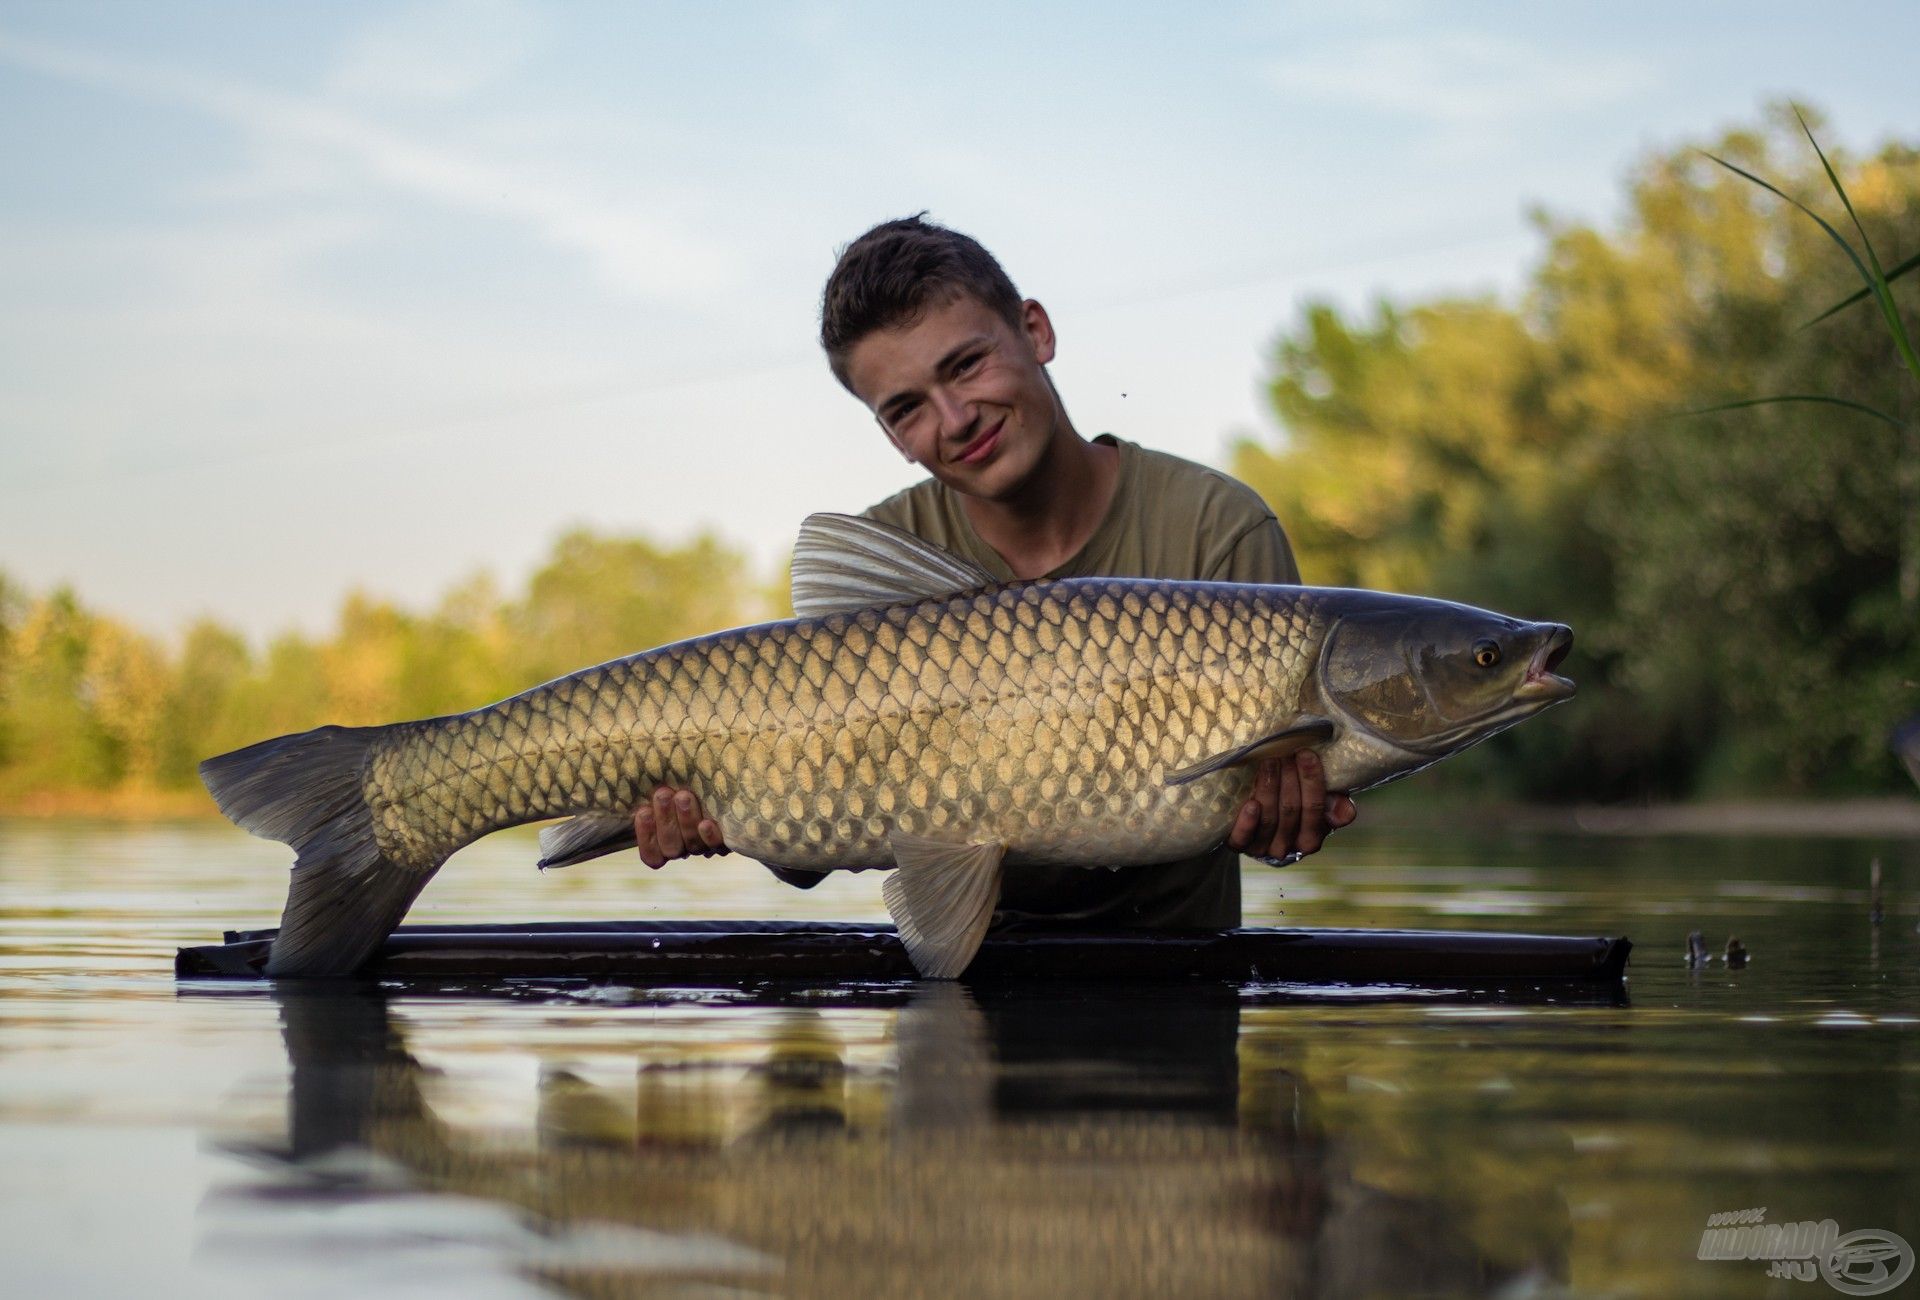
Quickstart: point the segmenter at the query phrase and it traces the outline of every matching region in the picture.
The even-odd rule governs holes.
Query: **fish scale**
[[[1225,771],[1190,785],[1166,786],[1166,773],[1238,744],[1295,708],[1318,624],[1312,590],[1086,579],[1011,585],[972,595],[725,632],[662,648],[555,681],[480,711],[394,727],[375,746],[363,778],[380,852],[392,862],[428,872],[463,844],[507,825],[594,812],[629,813],[660,783],[692,789],[734,850],[776,865],[810,870],[891,866],[890,834],[1001,839],[1012,862],[1142,863],[1184,856],[1218,841],[1251,780],[1244,770]]]

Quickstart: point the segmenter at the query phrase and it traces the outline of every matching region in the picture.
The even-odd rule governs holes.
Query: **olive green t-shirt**
[[[1295,560],[1279,522],[1257,494],[1234,478],[1189,461],[1101,434],[1096,441],[1119,450],[1119,478],[1109,510],[1081,550],[1046,576],[1052,578],[1098,576],[1288,584],[1300,582]],[[1239,854],[1223,846],[1197,857],[1167,864],[1119,869],[1024,867],[1006,873],[997,924],[1071,922],[1092,928],[1231,927],[1240,923]],[[1015,576],[1004,559],[977,536],[953,491],[931,478],[866,510],[866,516],[901,528],[972,561],[1004,581]]]

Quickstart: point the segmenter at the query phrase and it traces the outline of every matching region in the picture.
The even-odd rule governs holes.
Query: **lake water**
[[[1284,871],[1247,867],[1248,923],[1628,934],[1636,945],[1625,995],[1496,1001],[1445,990],[1118,985],[981,990],[934,984],[718,992],[523,983],[504,988],[293,991],[173,979],[173,949],[278,918],[288,852],[223,826],[0,821],[0,1243],[10,1296],[675,1295],[1399,1296],[1404,1295],[1782,1296],[1839,1294],[1826,1280],[1770,1279],[1765,1261],[1696,1258],[1710,1214],[1764,1208],[1767,1223],[1833,1220],[1842,1235],[1874,1228],[1920,1245],[1920,841],[1864,838],[1610,837],[1361,823],[1315,859]],[[733,917],[883,919],[877,875],[843,876],[800,894],[739,859],[684,863],[654,874],[628,859],[537,875],[530,836],[507,834],[468,849],[428,888],[415,921]],[[1753,957],[1743,969],[1683,964],[1687,932],[1700,928],[1717,954],[1735,933]],[[1885,921],[1869,921],[1869,861],[1883,863]]]

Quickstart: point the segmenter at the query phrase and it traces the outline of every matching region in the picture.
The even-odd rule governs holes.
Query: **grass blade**
[[[1818,324],[1874,294],[1872,289],[1863,287],[1798,327],[1803,330]],[[1920,253],[1916,253],[1886,272],[1884,278],[1888,285],[1920,266]]]
[[[1796,108],[1795,116],[1820,161],[1832,187],[1840,199],[1857,232],[1861,234],[1862,240],[1869,262],[1878,280],[1884,282],[1885,277],[1866,233],[1837,175],[1804,119]]]
[[[1677,412],[1667,418],[1679,418],[1704,415],[1752,407],[1779,404],[1806,403],[1837,406],[1873,417],[1896,429],[1904,428],[1898,419],[1877,409],[1852,400],[1823,395],[1792,394],[1738,400]]]
[[[1796,109],[1796,117],[1820,161],[1833,188],[1838,195],[1862,240],[1872,272],[1870,284],[1902,359],[1916,378],[1920,380],[1920,362],[1890,293],[1888,279],[1879,263],[1866,233],[1839,178],[1802,117]]]
[[[1790,204],[1816,222],[1847,255],[1871,293],[1877,291],[1875,278],[1846,239],[1828,222],[1807,206],[1762,178],[1711,153],[1704,155],[1725,168],[1757,185]]]

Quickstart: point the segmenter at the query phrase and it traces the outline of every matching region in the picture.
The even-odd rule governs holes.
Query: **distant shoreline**
[[[82,791],[38,794],[0,800],[0,818],[40,820],[71,818],[114,820],[213,820],[220,815],[206,792],[195,790],[177,791]]]
[[[1766,837],[1813,836],[1844,838],[1920,838],[1920,796],[1894,796],[1872,798],[1755,800],[1734,800],[1662,805],[1584,805],[1474,804],[1474,818],[1479,824],[1540,833],[1577,833],[1617,836],[1749,835]],[[1463,804],[1415,803],[1380,808],[1371,821],[1382,827],[1427,827],[1455,823]]]
[[[1697,835],[1816,836],[1843,838],[1920,838],[1920,796],[1897,796],[1824,800],[1750,800],[1643,806],[1548,805],[1392,800],[1377,804],[1363,803],[1362,826],[1386,830],[1457,825],[1463,809],[1471,809],[1476,825],[1528,832],[1634,836]],[[199,791],[77,792],[0,801],[0,818],[47,820],[66,818],[110,820],[217,820],[219,815],[208,796]]]

